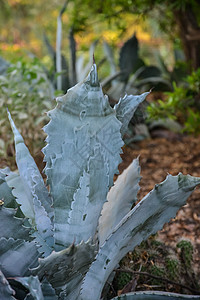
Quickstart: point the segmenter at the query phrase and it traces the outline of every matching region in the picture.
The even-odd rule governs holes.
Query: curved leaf
[[[14,300],[15,298],[13,297],[15,294],[14,290],[13,290],[4,276],[4,275],[1,271],[0,269],[0,299],[5,300],[3,299],[10,300]]]
[[[56,295],[55,291],[51,284],[48,282],[46,278],[42,281],[42,285],[41,286],[44,297],[44,300],[56,300],[59,298]]]
[[[15,199],[12,193],[12,190],[8,185],[6,181],[6,174],[10,172],[10,169],[8,168],[4,168],[6,169],[0,169],[0,200],[3,200],[5,206],[9,207],[16,208],[16,204]]]
[[[30,228],[25,227],[24,224],[25,219],[17,218],[15,216],[16,210],[8,208],[2,207],[0,207],[0,229],[1,227],[0,233],[0,237],[9,238],[11,237],[15,239],[23,239],[27,241],[30,240],[30,235],[29,237],[30,229]]]
[[[34,242],[27,242],[21,239],[16,239],[16,240],[12,238],[7,239],[5,238],[1,238],[0,241],[0,268],[7,278],[8,277],[19,277],[30,274],[29,269],[29,268],[37,265],[39,254],[37,250],[37,248]]]
[[[16,199],[17,203],[21,205],[20,208],[25,216],[30,220],[33,227],[33,229],[35,225],[36,227],[32,235],[35,239],[35,243],[36,241],[40,247],[38,250],[46,256],[52,252],[54,241],[53,236],[52,225],[50,220],[44,208],[41,204],[41,202],[37,199],[37,195],[33,197],[29,189],[25,189],[23,182],[20,176],[14,172],[10,172],[8,176],[6,177],[6,181],[9,186],[13,188],[12,192]],[[39,195],[39,190],[38,193]]]
[[[31,276],[29,277],[15,278],[15,280],[17,280],[23,284],[30,292],[26,297],[24,300],[31,300],[35,299],[42,300],[40,299],[49,300],[57,300],[58,298],[59,297],[55,294],[55,290],[54,289],[46,279],[43,280],[41,284],[40,283],[37,276],[35,277]],[[24,281],[24,285],[23,283]]]
[[[137,65],[139,57],[138,56],[138,41],[135,35],[135,33],[130,39],[125,42],[120,51],[120,58],[119,63],[121,72],[122,71],[124,71],[124,73],[121,79],[121,80],[126,82],[128,79],[129,75],[133,72]]]
[[[145,66],[139,69],[138,68],[138,72],[140,70],[137,75],[136,79],[142,79],[154,77],[158,77],[156,78],[162,77],[162,75],[161,71],[158,67],[151,65],[149,66]]]
[[[151,88],[152,86],[156,86],[160,85],[160,88],[162,85],[162,90],[165,91],[167,90],[172,91],[172,85],[170,81],[164,78],[158,77],[148,77],[150,78],[146,78],[139,80],[136,84],[135,82],[135,87],[138,88],[146,86],[147,89],[147,87]]]
[[[106,196],[106,191],[109,185],[108,169],[108,165],[104,161],[103,157],[99,151],[97,151],[94,157],[90,158],[89,163],[89,173],[84,172],[82,177],[80,179],[80,186],[74,195],[74,199],[71,206],[68,223],[66,228],[68,234],[64,233],[63,239],[71,242],[76,241],[76,243],[80,243],[82,240],[87,241],[90,237],[94,237],[96,230],[98,222],[98,217],[102,208],[102,203],[105,202]],[[96,179],[101,178],[101,181]]]
[[[29,189],[29,193],[31,193],[34,197],[37,191],[39,192],[38,198],[39,197],[42,204],[47,212],[50,218],[53,218],[52,200],[49,195],[45,185],[42,177],[35,162],[30,153],[27,147],[25,146],[24,141],[22,137],[16,127],[13,121],[9,112],[8,113],[9,120],[14,134],[15,139],[16,161],[22,182],[23,182],[25,190]]]
[[[173,217],[174,217],[178,209],[183,205],[194,189],[200,182],[200,178],[190,176],[190,175],[185,176],[181,174],[175,176],[168,175],[165,181],[159,184],[128,213],[117,226],[102,246],[99,251],[85,278],[82,288],[80,300],[99,299],[101,294],[102,289],[109,275],[118,263],[124,256],[127,252],[133,250],[134,247],[138,245],[150,235],[156,233],[167,222]]]
[[[16,279],[14,280],[19,282],[30,291],[30,295],[29,293],[28,296],[31,295],[33,300],[44,300],[44,299],[41,287],[40,280],[39,282],[37,275],[36,277],[30,276],[28,277],[17,277],[13,279]],[[28,298],[27,296],[26,299]]]
[[[122,124],[121,131],[121,135],[123,136],[127,130],[128,129],[128,125],[136,110],[140,103],[142,103],[150,92],[147,92],[140,95],[135,96],[131,95],[125,95],[122,99],[121,97],[119,101],[114,107],[114,108],[116,111],[116,116],[118,119]]]
[[[56,289],[57,293],[60,292],[67,296],[71,295],[68,299],[72,300],[77,298],[72,298],[79,293],[79,286],[81,286],[82,281],[88,269],[94,258],[95,254],[95,246],[89,242],[85,243],[83,242],[78,245],[72,245],[68,248],[58,252],[52,252],[48,257],[43,259],[39,259],[39,266],[31,271],[33,275],[37,275],[40,279],[45,276],[52,286]]]
[[[52,251],[52,247],[54,243],[53,234],[53,226],[52,222],[53,216],[53,210],[51,206],[52,201],[45,186],[41,175],[28,149],[25,145],[22,137],[16,127],[13,121],[9,112],[8,113],[9,119],[12,127],[15,138],[16,158],[17,165],[19,170],[20,176],[18,176],[13,173],[8,176],[7,181],[10,187],[14,188],[13,194],[16,196],[16,200],[21,206],[22,211],[26,217],[30,218],[33,227],[36,227],[36,231],[33,235],[38,243],[42,246],[40,250],[42,252],[44,252],[44,256],[49,255]]]
[[[132,206],[137,200],[137,195],[139,188],[139,182],[141,178],[140,176],[140,172],[139,159],[135,159],[123,173],[119,175],[114,185],[110,190],[107,197],[108,202],[104,204],[100,219],[99,220],[99,235],[100,247],[106,239],[112,232],[116,226],[122,219],[130,210]]]
[[[144,291],[139,292],[134,292],[126,294],[112,298],[112,300],[155,300],[176,300],[195,299],[200,299],[200,296],[192,295],[186,295],[174,293],[157,291]]]
[[[59,75],[62,71],[62,61],[66,61],[64,56],[61,55],[61,51],[62,33],[62,16],[67,6],[67,2],[66,0],[57,18],[57,26],[56,43],[56,71],[58,75],[57,78],[57,89],[60,90],[65,87],[62,86],[62,79],[61,75]],[[66,66],[66,63],[65,64]]]
[[[32,237],[35,237],[34,241],[39,245],[38,251],[43,254],[44,257],[48,256],[53,250],[54,243],[53,230],[51,222],[45,211],[44,207],[42,206],[40,201],[36,199],[34,199],[34,200],[35,220],[37,228],[37,230],[33,232]]]
[[[30,189],[25,189],[24,186],[23,182],[19,174],[14,172],[9,172],[6,177],[6,182],[11,189],[12,187],[12,193],[15,198],[17,202],[20,206],[20,208],[24,215],[29,219],[32,224],[34,224],[35,215],[33,203],[33,198],[29,190]]]

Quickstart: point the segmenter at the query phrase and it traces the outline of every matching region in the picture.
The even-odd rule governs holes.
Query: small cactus
[[[193,247],[190,241],[188,240],[181,240],[181,241],[177,243],[177,249],[178,247],[180,249],[180,253],[182,261],[186,266],[188,269],[191,268],[191,264],[193,259]]]
[[[166,261],[167,277],[172,280],[173,280],[177,279],[180,273],[180,264],[177,258],[169,257],[168,258],[167,256]]]

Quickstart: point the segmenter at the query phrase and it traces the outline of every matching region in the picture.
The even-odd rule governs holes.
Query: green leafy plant
[[[21,126],[22,131],[27,137],[27,142],[30,148],[36,153],[41,146],[41,140],[45,137],[40,133],[39,129],[47,120],[45,112],[51,108],[53,103],[50,99],[53,99],[54,95],[54,91],[46,75],[45,71],[42,67],[38,59],[34,58],[30,62],[26,62],[22,59],[15,64],[9,66],[4,74],[0,76],[0,152],[0,156],[6,156],[8,145],[11,143],[12,137],[9,133],[9,130],[7,122],[7,107],[17,119],[17,124]],[[34,147],[33,144],[33,139],[34,141]]]
[[[169,279],[176,279],[179,273],[179,262],[176,258],[172,258],[170,257],[166,259],[166,264],[167,270],[169,274]]]
[[[117,278],[117,283],[118,289],[122,289],[127,283],[129,283],[132,278],[131,274],[124,272],[125,273],[120,273]]]
[[[154,119],[165,118],[170,118],[178,121],[184,126],[183,130],[189,133],[197,134],[200,133],[200,114],[199,110],[200,106],[200,84],[199,86],[200,78],[200,69],[196,70],[198,71],[193,71],[191,75],[187,76],[184,83],[179,86],[175,83],[173,83],[174,92],[166,92],[166,100],[160,100],[156,103],[151,103],[147,108],[150,120]]]
[[[192,266],[191,265],[193,254],[193,247],[190,241],[183,240],[181,241],[177,244],[177,249],[178,247],[181,251],[181,255],[182,259],[186,265],[186,266],[188,269]]]
[[[137,107],[145,98],[148,93],[137,96],[124,96],[113,109],[109,104],[107,98],[103,93],[98,80],[96,65],[94,64],[87,78],[72,88],[62,97],[57,98],[57,107],[49,112],[50,122],[43,128],[47,135],[47,144],[43,149],[47,179],[48,190],[38,169],[11,117],[8,113],[15,139],[16,159],[19,173],[12,172],[7,168],[0,171],[0,193],[1,197],[0,220],[1,231],[0,236],[1,247],[0,252],[0,299],[50,299],[91,300],[100,299],[103,288],[119,261],[130,251],[149,236],[162,228],[163,224],[175,216],[177,211],[185,202],[194,189],[200,182],[200,178],[180,174],[176,176],[168,175],[165,181],[159,184],[132,209],[139,189],[140,171],[138,159],[133,160],[132,164],[120,175],[113,187],[113,177],[121,160],[120,155],[123,143],[122,138],[132,116]],[[170,299],[175,299],[177,295],[169,294]],[[166,295],[161,294],[158,299],[165,299]],[[128,299],[133,299],[133,295],[127,295]]]
[[[157,289],[167,292],[173,291],[179,293],[188,290],[188,292],[193,293],[200,294],[198,280],[199,277],[198,272],[194,267],[193,254],[193,248],[189,240],[181,240],[176,246],[168,245],[157,240],[157,235],[149,237],[150,238],[135,248],[134,251],[130,252],[121,260],[119,268],[116,269],[116,274],[112,284],[114,288],[109,292],[122,290],[122,293],[134,290],[137,285],[137,291]],[[186,256],[184,252],[184,251],[186,251]]]

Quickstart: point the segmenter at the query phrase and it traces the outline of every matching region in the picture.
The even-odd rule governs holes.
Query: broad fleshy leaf
[[[80,200],[77,200],[80,186],[81,178],[86,173],[90,174],[90,184],[94,182],[94,186],[90,190],[88,198],[88,202],[93,202],[95,197],[95,201],[100,203],[98,210],[91,221],[95,232],[103,204],[106,200],[107,193],[110,187],[113,183],[113,176],[117,171],[118,164],[121,160],[120,156],[121,148],[123,144],[120,133],[121,124],[117,119],[114,111],[110,106],[107,98],[103,93],[98,81],[96,65],[93,65],[91,71],[85,81],[80,83],[68,90],[67,94],[57,99],[57,107],[48,113],[51,119],[49,124],[43,128],[47,134],[47,145],[43,150],[45,157],[46,165],[45,172],[47,176],[51,194],[54,200],[55,216],[55,234],[56,244],[63,246],[69,246],[71,242],[70,232],[68,241],[68,223],[73,222],[70,218],[70,213],[72,206],[76,211],[80,208],[75,206],[80,204]],[[83,217],[80,213],[80,220],[76,220],[77,223],[82,222]],[[76,240],[76,232],[72,231],[72,234]],[[99,169],[99,165],[104,166],[103,170]],[[102,183],[104,177],[108,178],[108,184],[106,179]],[[104,189],[100,189],[105,182]],[[74,194],[76,194],[76,201],[74,201]],[[97,157],[100,153],[101,159]]]
[[[22,137],[16,127],[13,121],[9,112],[8,111],[8,115],[11,126],[14,134],[15,142],[16,157],[16,161],[20,175],[21,178],[23,182],[25,190],[28,188],[30,193],[34,196],[37,195],[37,191],[39,193],[40,199],[41,202],[49,216],[51,218],[53,217],[52,200],[49,195],[47,189],[45,185],[42,177],[35,162],[30,153],[27,147],[25,146],[24,141]]]
[[[141,178],[140,174],[139,157],[131,163],[127,169],[123,171],[122,175],[119,175],[114,185],[110,190],[107,197],[108,202],[105,203],[103,207],[102,214],[99,220],[99,237],[100,247],[106,239],[112,232],[116,226],[130,210],[132,206],[137,200],[137,194],[140,188],[139,186],[139,182]]]
[[[127,82],[130,74],[133,72],[136,67],[138,63],[139,56],[138,55],[138,50],[139,46],[138,45],[138,41],[136,36],[135,33],[132,37],[125,42],[120,51],[120,61],[119,59],[120,70],[124,71],[124,73],[122,77],[121,75],[121,80],[125,82]]]
[[[15,172],[9,172],[6,177],[6,181],[9,187],[12,188],[12,193],[15,198],[17,202],[20,206],[20,208],[24,215],[30,220],[31,224],[34,224],[35,215],[33,203],[33,198],[30,192],[29,193],[29,189],[25,189],[24,186],[23,182],[19,174]]]
[[[44,298],[44,300],[57,300],[58,298],[53,287],[52,286],[47,280],[46,277],[42,282],[41,289],[42,287],[42,291]]]
[[[86,241],[91,237],[94,237],[98,221],[97,217],[102,208],[102,204],[106,198],[105,194],[104,189],[109,186],[109,178],[107,174],[108,170],[108,165],[104,163],[103,157],[99,151],[97,151],[95,156],[90,159],[89,166],[89,173],[84,172],[83,176],[80,179],[80,186],[74,195],[74,200],[72,203],[71,209],[69,213],[69,220],[67,226],[67,241],[79,243],[83,240]],[[95,165],[96,169],[95,172],[93,166]],[[101,178],[101,180],[97,180],[97,178]]]
[[[16,200],[21,206],[20,208],[26,217],[30,218],[33,227],[36,227],[36,232],[33,236],[35,237],[37,242],[42,246],[40,250],[42,252],[44,252],[44,256],[49,255],[52,251],[52,247],[54,243],[52,219],[53,219],[53,210],[51,206],[52,201],[45,186],[41,175],[28,149],[25,145],[22,137],[16,127],[13,121],[9,112],[8,111],[8,116],[11,124],[15,139],[16,159],[17,164],[20,175],[21,176],[17,176],[13,174],[9,175],[7,183],[15,189],[12,193],[16,196]]]
[[[136,110],[140,103],[142,103],[150,92],[146,92],[144,93],[136,96],[130,95],[125,95],[122,99],[121,97],[119,101],[114,107],[114,108],[116,111],[116,116],[118,119],[122,124],[121,131],[121,135],[123,136],[127,130],[128,129],[128,125]]]
[[[30,295],[33,297],[30,299],[39,300],[45,300],[45,299],[42,292],[40,281],[39,281],[37,276],[30,276],[28,277],[16,277],[14,280],[19,282],[30,291],[30,294],[28,296]],[[27,299],[29,297],[26,297],[26,298]]]
[[[174,293],[157,291],[142,291],[140,292],[134,292],[126,294],[112,298],[112,300],[176,300],[195,299],[200,299],[200,296],[192,295],[186,295]]]
[[[26,298],[23,300],[29,300],[38,299],[37,296],[38,296],[38,291],[39,289],[39,294],[41,298],[39,298],[39,299],[50,300],[57,300],[58,298],[58,296],[56,294],[54,289],[49,282],[45,279],[44,279],[41,284],[41,288],[36,286],[36,289],[34,287],[32,283],[31,287],[30,286],[29,290],[32,289],[32,295],[31,293],[27,294]],[[37,282],[35,279],[35,284],[40,283],[40,282],[37,277],[30,276],[33,278],[37,278]],[[41,292],[42,290],[42,294],[41,296]],[[36,291],[36,292],[34,295],[34,293]],[[27,279],[29,278],[28,276]],[[17,277],[16,279],[18,279]],[[35,299],[34,297],[35,296]]]
[[[7,239],[5,238],[1,238],[0,241],[0,268],[6,277],[22,277],[22,276],[30,274],[29,269],[31,267],[35,267],[39,263],[37,263],[39,255],[39,253],[36,246],[34,242],[28,242],[21,239],[16,239],[16,240],[12,238]]]
[[[0,169],[0,200],[2,200],[3,201],[5,206],[10,207],[16,208],[16,204],[15,199],[12,193],[12,190],[8,185],[6,181],[6,174],[10,172],[10,169],[8,168],[4,168],[6,169]]]
[[[54,242],[53,236],[52,227],[50,220],[46,213],[45,209],[42,207],[41,202],[37,200],[37,195],[34,199],[29,192],[29,190],[25,189],[23,182],[19,174],[12,172],[11,171],[7,177],[6,176],[6,181],[9,186],[13,188],[12,192],[16,199],[17,203],[21,205],[20,207],[24,215],[30,220],[33,227],[36,226],[36,232],[35,229],[31,236],[35,238],[35,242],[37,242],[40,247],[38,250],[46,256],[51,253]]]
[[[165,181],[159,184],[128,213],[117,226],[102,246],[99,251],[85,278],[82,288],[80,300],[99,299],[101,294],[102,289],[109,275],[118,263],[124,256],[127,252],[132,250],[150,235],[155,233],[162,228],[163,225],[176,215],[177,210],[184,204],[194,189],[200,182],[200,178],[194,177],[187,175],[180,174],[175,176],[168,175]]]
[[[3,299],[10,300],[14,300],[15,298],[13,297],[15,294],[14,290],[12,289],[1,270],[0,271],[0,299],[5,300]]]
[[[79,292],[78,286],[81,286],[82,281],[92,262],[95,256],[95,250],[96,246],[93,245],[89,242],[85,243],[83,242],[78,245],[72,245],[68,248],[64,250],[57,252],[52,252],[48,257],[43,259],[39,259],[39,266],[31,271],[33,275],[37,275],[40,279],[45,276],[50,283],[56,290],[58,292],[68,295],[69,299],[77,299],[72,297],[77,296]],[[69,298],[69,294],[71,295]]]
[[[10,208],[0,207],[0,238],[2,237],[7,238],[7,239],[11,237],[15,239],[23,239],[27,241],[30,240],[30,235],[29,237],[30,230],[31,229],[24,226],[25,219],[17,218],[15,217],[16,211],[16,210]]]

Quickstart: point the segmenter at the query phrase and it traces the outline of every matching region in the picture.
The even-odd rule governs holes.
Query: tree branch
[[[176,282],[163,277],[158,276],[145,272],[138,271],[134,271],[128,268],[125,268],[121,269],[116,269],[113,271],[118,272],[124,272],[136,275],[141,275],[149,277],[163,281],[164,281],[171,284],[179,286],[188,290],[198,295],[199,293],[200,295],[200,291],[194,289],[184,285],[180,283],[178,283]]]

